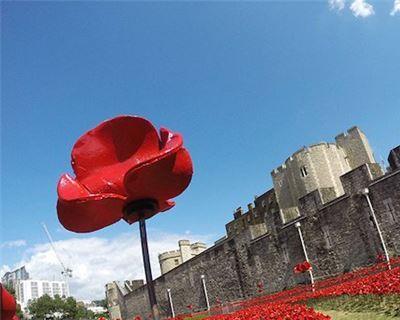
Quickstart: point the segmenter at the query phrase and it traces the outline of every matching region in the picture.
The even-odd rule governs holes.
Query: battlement
[[[178,242],[179,246],[189,245],[188,246],[190,245],[190,241],[188,240],[179,240]]]
[[[271,174],[272,176],[277,175],[281,173],[283,173],[286,168],[286,164],[283,164],[279,166],[271,171]]]
[[[335,141],[340,141],[346,139],[350,136],[363,134],[360,128],[356,126],[354,126],[350,128],[345,132],[343,132],[339,134],[335,137]]]
[[[200,242],[196,242],[194,243],[193,243],[189,246],[193,249],[201,248],[205,248],[207,247],[204,243]]]
[[[333,148],[338,148],[336,144],[334,143],[324,142],[320,142],[318,143],[312,144],[308,146],[304,146],[296,151],[290,156],[286,159],[284,163],[271,171],[271,175],[274,176],[285,173],[287,169],[291,164],[294,161],[296,161],[296,157],[298,157],[302,155],[303,154],[307,154],[312,153],[315,149],[320,148],[324,148],[328,149]]]
[[[159,254],[158,257],[159,261],[168,259],[173,258],[180,257],[180,251],[178,250],[173,250],[165,252]]]

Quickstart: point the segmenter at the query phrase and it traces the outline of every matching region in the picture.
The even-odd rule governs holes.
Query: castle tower
[[[300,198],[317,189],[323,189],[330,190],[326,194],[325,202],[344,194],[343,187],[340,180],[340,176],[348,172],[365,163],[376,163],[372,150],[366,137],[362,131],[357,127],[353,127],[345,133],[340,134],[335,139],[337,143],[328,143],[324,142],[301,148],[286,160],[285,163],[271,172],[277,199],[280,208],[283,221],[287,222],[299,216],[298,201]]]
[[[373,152],[365,135],[358,127],[354,126],[347,131],[347,133],[342,133],[335,137],[337,146],[343,149],[350,166],[353,169],[358,167],[366,163],[375,163]]]
[[[187,261],[188,260],[192,257],[191,249],[189,240],[179,240],[178,245],[179,243],[179,248],[182,261],[183,262]]]
[[[191,244],[189,240],[179,240],[178,244],[180,249],[162,253],[158,255],[161,273],[161,275],[173,269],[188,260],[204,251],[207,248],[205,244],[200,242],[196,242]]]

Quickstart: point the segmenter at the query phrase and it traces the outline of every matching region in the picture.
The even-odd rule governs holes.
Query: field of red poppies
[[[304,305],[309,301],[313,301],[330,297],[370,295],[391,295],[400,294],[400,258],[390,260],[392,268],[390,271],[386,263],[381,263],[349,273],[317,282],[313,288],[309,285],[304,285],[298,286],[292,289],[272,294],[260,296],[244,301],[221,305],[212,308],[209,314],[214,314],[203,318],[211,320],[268,320],[266,319],[279,320],[287,319],[296,320],[329,319],[331,318],[318,312],[311,308]],[[177,316],[174,320],[186,319],[189,315]],[[198,317],[206,313],[198,313],[192,316]],[[235,310],[228,313],[225,310]]]

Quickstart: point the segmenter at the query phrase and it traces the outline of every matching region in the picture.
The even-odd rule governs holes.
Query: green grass
[[[330,315],[333,320],[389,320],[400,319],[399,317],[393,317],[385,315],[372,312],[364,313],[356,313],[341,311],[333,311],[317,310],[320,312],[326,315]]]
[[[395,294],[393,295],[363,295],[351,296],[345,295],[337,297],[330,297],[307,301],[306,304],[317,310],[331,310],[356,313],[366,313],[371,312],[376,314],[380,314],[393,317],[400,317],[400,294]]]
[[[196,316],[184,318],[184,320],[198,320],[203,319],[207,317],[206,315],[196,315]]]

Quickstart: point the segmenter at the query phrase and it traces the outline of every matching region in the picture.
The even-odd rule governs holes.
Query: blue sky
[[[375,12],[367,17],[356,17],[349,7],[352,1],[347,1],[344,10],[331,10],[328,2],[278,1],[270,2],[2,2],[2,114],[1,120],[2,148],[1,241],[25,240],[26,245],[2,247],[2,264],[13,265],[29,255],[29,248],[47,242],[39,222],[45,222],[56,240],[85,239],[95,236],[106,240],[138,228],[121,222],[94,234],[80,235],[64,231],[58,221],[55,208],[57,180],[62,173],[72,172],[69,163],[71,146],[80,135],[103,120],[121,114],[141,115],[153,121],[157,127],[164,126],[181,133],[194,161],[195,174],[189,189],[177,199],[176,208],[149,220],[150,238],[158,233],[179,235],[190,234],[203,236],[211,242],[224,234],[224,226],[232,217],[233,210],[252,201],[253,197],[272,187],[270,172],[301,146],[316,142],[333,140],[334,136],[354,125],[359,125],[367,135],[378,157],[387,158],[388,150],[399,144],[400,104],[400,14],[390,15],[394,1],[369,1]]]

